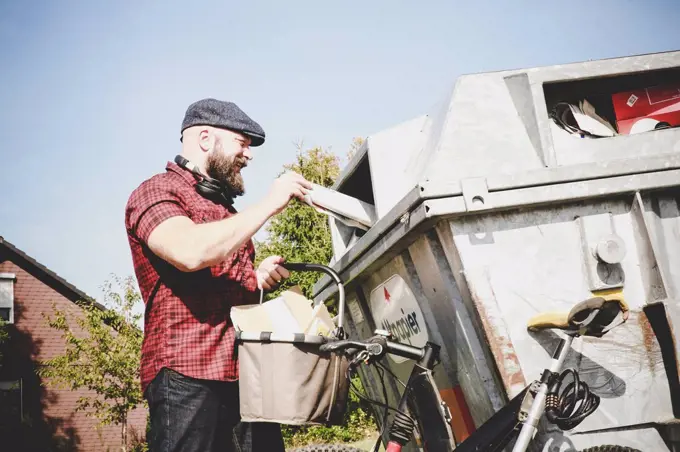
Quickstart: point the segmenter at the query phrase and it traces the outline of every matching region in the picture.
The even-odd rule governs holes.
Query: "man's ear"
[[[213,149],[215,142],[215,136],[209,128],[200,128],[198,136],[198,143],[201,149],[205,152],[207,152]]]

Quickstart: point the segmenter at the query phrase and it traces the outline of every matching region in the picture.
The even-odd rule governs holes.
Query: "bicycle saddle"
[[[559,329],[574,335],[600,337],[613,328],[627,321],[629,308],[622,298],[609,298],[595,297],[583,301],[577,304],[568,312],[551,312],[539,314],[530,319],[527,326],[530,331],[537,331],[545,329]]]

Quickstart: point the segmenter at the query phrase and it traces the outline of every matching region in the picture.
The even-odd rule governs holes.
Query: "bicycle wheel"
[[[310,445],[299,448],[291,449],[287,450],[287,452],[367,452],[363,450],[343,444],[331,444],[327,445],[323,444],[317,444],[315,445]]]
[[[612,445],[602,445],[598,446],[592,447],[582,450],[581,452],[641,452],[640,450],[624,446]]]

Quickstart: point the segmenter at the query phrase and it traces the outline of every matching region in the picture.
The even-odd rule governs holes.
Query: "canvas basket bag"
[[[347,405],[349,388],[347,373],[349,361],[345,356],[320,351],[318,347],[330,340],[337,339],[344,334],[342,329],[344,314],[344,291],[339,276],[330,268],[316,264],[288,263],[285,268],[296,271],[322,271],[330,275],[339,286],[339,312],[335,334],[330,336],[303,334],[280,334],[264,331],[237,331],[236,336],[237,355],[239,363],[240,416],[243,422],[272,422],[288,425],[337,425],[342,424]]]
[[[307,336],[293,341],[272,336],[271,338],[260,340],[239,339],[238,354],[240,370],[240,412],[242,420],[246,422],[273,422],[290,425],[327,424],[341,424],[346,410],[349,385],[346,374],[349,363],[346,357],[318,351],[321,343],[313,343],[317,336]]]

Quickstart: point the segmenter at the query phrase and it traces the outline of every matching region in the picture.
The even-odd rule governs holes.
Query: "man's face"
[[[249,148],[250,142],[249,138],[237,133],[226,131],[215,131],[215,141],[214,148],[208,154],[206,162],[206,171],[208,175],[224,184],[232,191],[235,196],[239,196],[245,194],[245,186],[243,178],[241,174],[241,169],[247,166],[247,162],[251,157]]]

